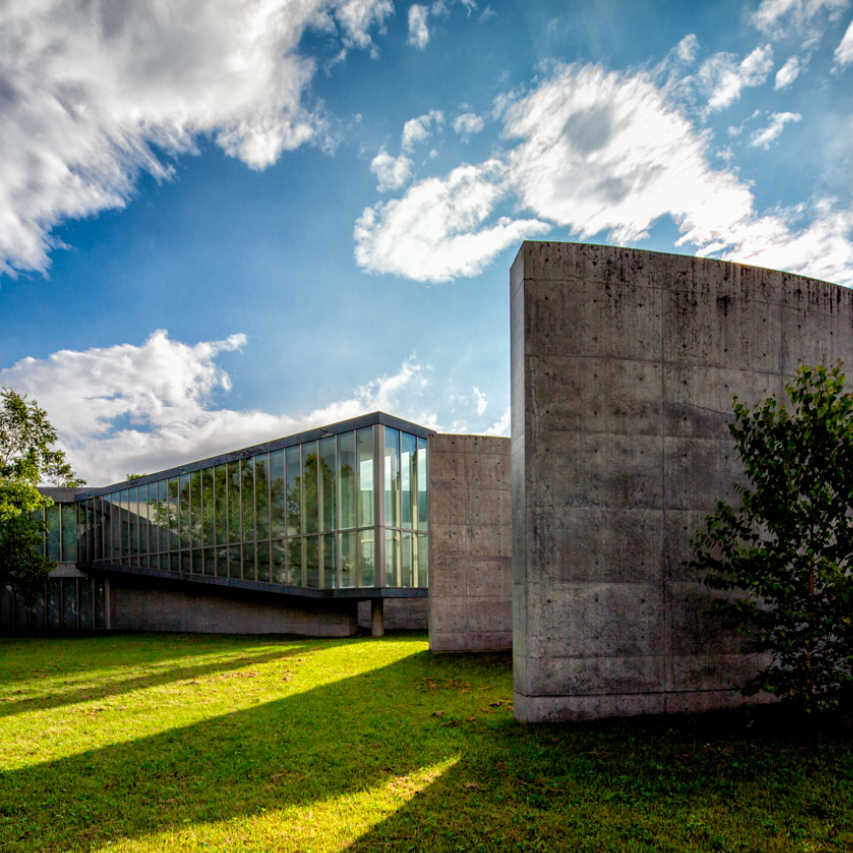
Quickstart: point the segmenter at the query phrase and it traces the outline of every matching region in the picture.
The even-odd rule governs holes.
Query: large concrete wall
[[[525,722],[725,707],[743,700],[733,688],[754,670],[757,661],[741,654],[738,639],[723,632],[708,616],[709,592],[682,568],[690,537],[719,497],[734,501],[738,462],[727,427],[734,394],[747,403],[782,393],[800,363],[832,363],[841,358],[853,370],[853,293],[837,286],[775,271],[717,261],[591,245],[524,243],[511,269],[514,670],[516,716]]]
[[[357,629],[357,609],[355,601],[317,602],[302,600],[295,604],[231,589],[200,590],[181,585],[158,582],[156,586],[147,581],[115,576],[111,577],[109,598],[110,626],[113,630],[253,634],[287,634],[322,637],[341,637],[353,635]]]
[[[428,627],[428,598],[385,598],[383,605],[383,623],[385,631],[426,631]],[[360,601],[358,605],[358,627],[367,630],[371,629],[371,601]]]
[[[439,434],[430,438],[429,477],[430,515],[430,581],[429,614],[430,647],[433,651],[448,652],[509,650],[512,644],[511,530],[512,526],[509,438]]]

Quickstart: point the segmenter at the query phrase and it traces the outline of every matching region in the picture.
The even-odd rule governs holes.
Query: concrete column
[[[384,599],[381,598],[371,599],[371,635],[374,637],[380,637],[384,636]]]
[[[111,608],[111,598],[110,579],[105,577],[104,586],[104,592],[105,600],[104,604],[105,610],[105,629],[110,631],[112,627]]]

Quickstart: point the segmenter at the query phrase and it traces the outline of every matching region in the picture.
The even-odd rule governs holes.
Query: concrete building
[[[431,649],[437,652],[513,650],[516,717],[528,722],[719,708],[743,701],[736,688],[759,664],[709,616],[710,592],[684,569],[690,538],[719,498],[734,500],[739,468],[728,431],[733,395],[748,404],[783,392],[800,364],[853,363],[853,293],[847,289],[794,275],[732,263],[604,246],[526,242],[519,251],[510,275],[512,439],[440,434],[380,412],[109,487],[54,495],[60,505],[48,512],[47,550],[61,565],[31,614],[0,590],[0,626],[266,632],[342,637],[362,627],[424,628],[428,619]]]

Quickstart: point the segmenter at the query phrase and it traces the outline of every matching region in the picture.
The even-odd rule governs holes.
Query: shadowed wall
[[[600,246],[528,242],[523,245],[511,269],[513,561],[513,636],[516,716],[526,722],[720,708],[743,701],[734,686],[754,672],[757,661],[740,653],[739,640],[723,632],[707,615],[711,593],[682,569],[690,537],[719,498],[733,501],[739,465],[728,429],[733,395],[749,405],[772,394],[781,397],[800,363],[833,363],[840,358],[853,370],[853,297],[845,288],[775,271],[718,261]]]

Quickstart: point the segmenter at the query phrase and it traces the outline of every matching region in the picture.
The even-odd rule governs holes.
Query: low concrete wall
[[[430,585],[429,610],[430,649],[439,652],[510,650],[512,646],[511,555],[512,527],[510,468],[510,442],[508,438],[479,436],[438,434],[430,438],[429,484],[430,506]]]
[[[384,627],[386,631],[404,630],[417,631],[426,631],[428,627],[428,598],[388,598],[384,599],[383,611],[384,615]],[[371,626],[371,601],[361,601],[358,605],[358,622],[359,628],[370,630]]]
[[[353,635],[357,629],[356,603],[344,601],[326,602],[286,599],[277,600],[232,589],[198,590],[175,584],[164,585],[159,579],[156,587],[142,581],[112,575],[110,582],[110,626],[113,630],[252,634],[288,634],[318,637],[341,637]]]
[[[708,615],[711,593],[683,568],[690,540],[718,499],[735,500],[740,467],[728,430],[733,394],[748,405],[773,394],[781,399],[799,364],[833,363],[839,358],[853,368],[853,293],[845,288],[776,271],[711,260],[601,246],[529,242],[523,245],[511,270],[514,667],[516,717],[527,722],[719,708],[744,701],[735,687],[753,673],[760,662],[741,653],[741,641],[722,630]]]

